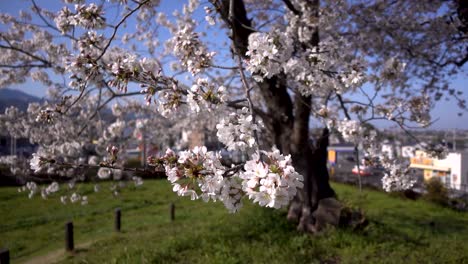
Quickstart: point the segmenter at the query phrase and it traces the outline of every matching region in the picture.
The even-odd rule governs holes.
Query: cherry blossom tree
[[[370,125],[375,120],[385,120],[396,124],[405,131],[414,126],[426,127],[432,123],[430,111],[440,99],[448,97],[457,103],[461,112],[466,111],[463,93],[450,87],[451,78],[463,72],[468,56],[467,37],[468,13],[465,1],[411,1],[363,0],[357,1],[305,0],[259,1],[237,0],[211,0],[207,3],[191,0],[170,14],[159,0],[118,0],[102,1],[64,0],[62,9],[48,10],[32,0],[30,9],[14,14],[0,14],[0,21],[3,25],[0,35],[0,87],[33,80],[49,87],[53,100],[43,105],[31,105],[26,114],[12,108],[0,117],[5,128],[12,134],[19,133],[41,146],[30,162],[33,170],[83,168],[83,164],[99,167],[98,178],[107,178],[121,170],[128,131],[145,129],[150,136],[167,143],[171,134],[183,129],[204,127],[214,130],[227,150],[242,151],[250,157],[245,163],[228,167],[222,161],[220,153],[201,146],[177,152],[169,148],[164,155],[148,157],[148,165],[155,170],[163,170],[178,195],[223,202],[229,211],[238,212],[245,197],[262,206],[277,208],[289,207],[288,219],[297,221],[299,230],[314,232],[318,222],[314,214],[322,200],[334,197],[326,165],[330,133],[334,133],[371,157],[379,156],[386,171],[382,184],[387,191],[410,188],[413,181],[404,162],[383,156],[377,151],[376,132]],[[81,153],[91,139],[98,142],[91,147],[100,158],[84,160]],[[101,111],[115,102],[113,123],[100,118]],[[41,190],[43,197],[58,191],[59,185],[55,182]],[[132,112],[145,118],[131,121],[121,118],[122,112]],[[311,122],[324,126],[319,135],[311,135]],[[74,192],[69,197],[71,201],[86,203],[88,199]],[[445,149],[429,145],[428,150],[435,155],[443,155]],[[24,187],[34,194],[40,188],[33,182]],[[123,100],[132,96],[142,99],[130,102]]]

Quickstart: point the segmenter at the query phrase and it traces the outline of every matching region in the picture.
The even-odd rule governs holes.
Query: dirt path
[[[68,253],[66,253],[64,249],[62,249],[58,250],[52,251],[45,255],[39,256],[34,257],[21,263],[24,264],[48,264],[57,262],[64,259]],[[86,249],[90,246],[95,242],[97,241],[94,240],[75,245],[75,250],[80,251]]]

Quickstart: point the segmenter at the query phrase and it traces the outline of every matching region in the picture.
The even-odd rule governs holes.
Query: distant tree
[[[116,0],[92,2],[81,0],[65,0],[62,10],[48,11],[32,0],[32,9],[15,14],[0,14],[0,22],[4,25],[0,34],[0,86],[4,87],[31,79],[49,87],[56,100],[42,106],[31,106],[26,117],[12,109],[2,116],[2,124],[13,133],[22,133],[41,145],[41,151],[35,154],[30,164],[36,170],[60,167],[77,168],[84,146],[90,146],[105,158],[98,166],[107,170],[119,169],[125,143],[118,138],[128,136],[127,127],[142,129],[166,142],[169,133],[180,133],[184,126],[216,128],[218,138],[228,150],[244,151],[250,158],[243,166],[226,167],[221,163],[219,154],[207,151],[203,146],[177,153],[169,149],[163,157],[149,157],[149,165],[164,169],[178,195],[222,201],[230,211],[240,210],[243,195],[263,206],[278,208],[290,205],[289,218],[299,222],[298,228],[305,231],[315,231],[314,212],[322,199],[336,196],[330,185],[326,165],[329,133],[339,133],[343,139],[354,144],[370,156],[379,155],[375,131],[368,124],[375,120],[389,120],[405,131],[417,124],[425,127],[431,123],[430,111],[441,98],[448,97],[456,101],[461,111],[466,111],[462,92],[449,87],[452,77],[462,72],[468,59],[468,14],[466,1],[386,1],[287,0],[277,1],[211,0],[207,3],[191,0],[172,14],[161,12],[159,0]],[[134,107],[135,103],[115,106],[127,112],[146,113],[144,121],[101,122],[100,110],[113,101],[138,94],[144,97],[148,106]],[[408,175],[407,164],[381,156],[386,172],[383,182],[386,191],[411,187],[413,181]],[[324,126],[318,138],[310,140],[311,120]],[[429,151],[436,156],[445,153],[441,146],[429,146]],[[45,196],[59,188],[55,185],[42,191]],[[30,184],[31,191],[39,188]]]

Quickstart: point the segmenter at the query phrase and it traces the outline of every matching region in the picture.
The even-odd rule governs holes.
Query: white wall
[[[409,158],[414,157],[415,153],[414,154],[415,150],[415,147],[413,146],[403,146],[402,149],[402,157]]]
[[[434,166],[445,167],[450,167],[450,177],[449,181],[450,181],[449,187],[453,189],[468,191],[468,152],[450,152],[445,159],[441,160],[434,159]]]
[[[465,151],[465,152],[460,153],[462,154],[461,163],[461,185],[462,190],[467,191],[468,193],[468,152]]]
[[[446,180],[449,181],[448,187],[449,187],[453,189],[460,189],[461,181],[461,154],[459,153],[449,153],[446,158],[441,160],[435,159],[434,160],[434,166],[443,167],[448,167],[450,168],[450,172],[449,179]]]
[[[394,158],[394,150],[393,145],[389,144],[382,144],[382,145],[381,149],[382,153],[386,153],[389,158]]]

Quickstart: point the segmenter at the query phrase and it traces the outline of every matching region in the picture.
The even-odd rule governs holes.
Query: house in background
[[[199,130],[184,130],[181,135],[181,138],[179,144],[181,149],[192,149],[197,146],[206,146],[208,150],[218,150],[222,148],[222,144],[218,140],[215,131],[211,131],[207,129],[201,129]]]
[[[386,154],[390,159],[401,156],[402,155],[402,151],[401,142],[399,141],[389,142],[391,141],[386,140],[382,142],[381,148],[381,152],[382,154]]]
[[[423,170],[424,179],[428,180],[434,177],[439,179],[448,188],[468,192],[468,152],[451,152],[443,159],[438,159],[432,158],[424,151],[416,149],[414,157],[410,158],[410,168],[419,169]]]
[[[405,158],[410,158],[415,156],[415,152],[417,149],[416,145],[404,145],[406,146],[402,146],[401,151],[401,156]]]
[[[32,155],[36,150],[37,146],[29,142],[29,139],[23,138],[18,138],[7,136],[0,136],[0,156],[11,155],[23,157],[28,157]]]
[[[331,144],[328,148],[328,159],[330,166],[334,166],[341,163],[348,162],[355,162],[355,149],[354,144],[348,143],[345,143],[341,144]]]

